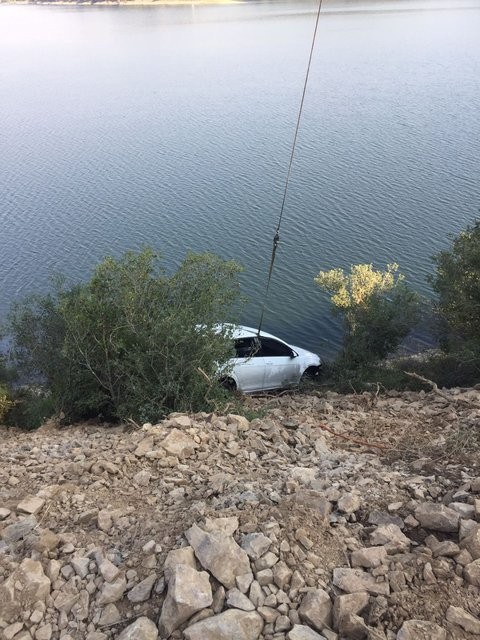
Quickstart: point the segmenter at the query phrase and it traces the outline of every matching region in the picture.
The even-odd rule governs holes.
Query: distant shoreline
[[[43,1],[27,0],[0,0],[0,5],[20,5],[53,6],[57,5],[62,6],[86,6],[90,7],[95,6],[162,6],[215,5],[240,4],[245,0],[97,0],[88,0],[84,1],[80,0],[47,0]]]

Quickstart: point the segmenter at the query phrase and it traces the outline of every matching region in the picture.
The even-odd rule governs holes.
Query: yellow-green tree
[[[345,334],[340,358],[349,365],[356,367],[378,361],[395,351],[417,321],[419,302],[418,296],[407,286],[403,275],[398,272],[398,264],[388,264],[386,270],[377,270],[370,264],[352,265],[348,273],[341,269],[321,270],[314,280],[322,289],[328,293],[335,313],[343,317]]]

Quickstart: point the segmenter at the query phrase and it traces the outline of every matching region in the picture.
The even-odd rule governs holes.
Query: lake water
[[[257,324],[298,109],[315,16],[315,3],[293,2],[257,2],[220,6],[147,7],[0,6],[0,318],[4,317],[11,302],[33,291],[46,289],[50,272],[61,271],[74,280],[84,278],[103,256],[150,244],[162,251],[169,266],[175,266],[188,250],[213,251],[244,264],[243,288],[250,301],[243,321]],[[416,290],[427,294],[426,275],[432,270],[430,255],[447,246],[449,233],[456,233],[478,215],[480,204],[480,8],[479,0],[324,1],[277,260],[264,327],[290,341],[330,356],[338,345],[339,325],[330,315],[328,301],[312,282],[318,270],[370,261],[379,267],[396,260]]]

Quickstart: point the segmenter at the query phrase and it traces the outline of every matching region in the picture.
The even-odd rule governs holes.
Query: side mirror
[[[298,357],[298,353],[293,350],[292,349],[291,356],[290,356],[292,359]]]

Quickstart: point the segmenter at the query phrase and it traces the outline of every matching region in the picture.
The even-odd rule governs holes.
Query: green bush
[[[8,414],[14,405],[14,402],[11,397],[10,393],[4,385],[0,385],[0,424],[4,423],[6,419]]]
[[[5,423],[10,426],[15,426],[24,429],[35,429],[44,424],[47,419],[54,415],[55,411],[55,407],[51,395],[42,391],[42,389],[33,387],[35,388],[22,388],[13,392],[12,397],[13,403],[6,417]]]
[[[342,349],[337,361],[341,369],[357,369],[372,365],[394,352],[416,323],[419,315],[419,298],[406,284],[402,275],[398,273],[398,266],[394,264],[388,265],[385,271],[375,270],[371,264],[352,265],[350,272],[346,273],[341,269],[320,272],[314,280],[322,289],[330,294],[334,312],[342,316],[344,325],[344,335]]]
[[[450,348],[457,348],[458,343],[473,341],[480,346],[480,221],[476,221],[473,226],[469,227],[454,238],[450,249],[441,252],[433,257],[436,267],[436,274],[429,279],[434,289],[438,294],[438,309],[441,315],[445,320],[448,328],[445,344]]]
[[[54,407],[69,420],[98,416],[108,419],[133,419],[137,421],[154,421],[171,411],[198,411],[216,409],[226,398],[215,377],[218,364],[226,361],[232,354],[228,328],[218,325],[234,319],[239,300],[238,265],[210,254],[188,255],[174,275],[167,275],[159,260],[149,248],[139,253],[128,252],[122,259],[107,258],[97,266],[89,282],[68,288],[59,280],[48,296],[31,298],[15,307],[9,320],[14,343],[14,353],[21,371],[33,381],[43,380],[50,393]]]

